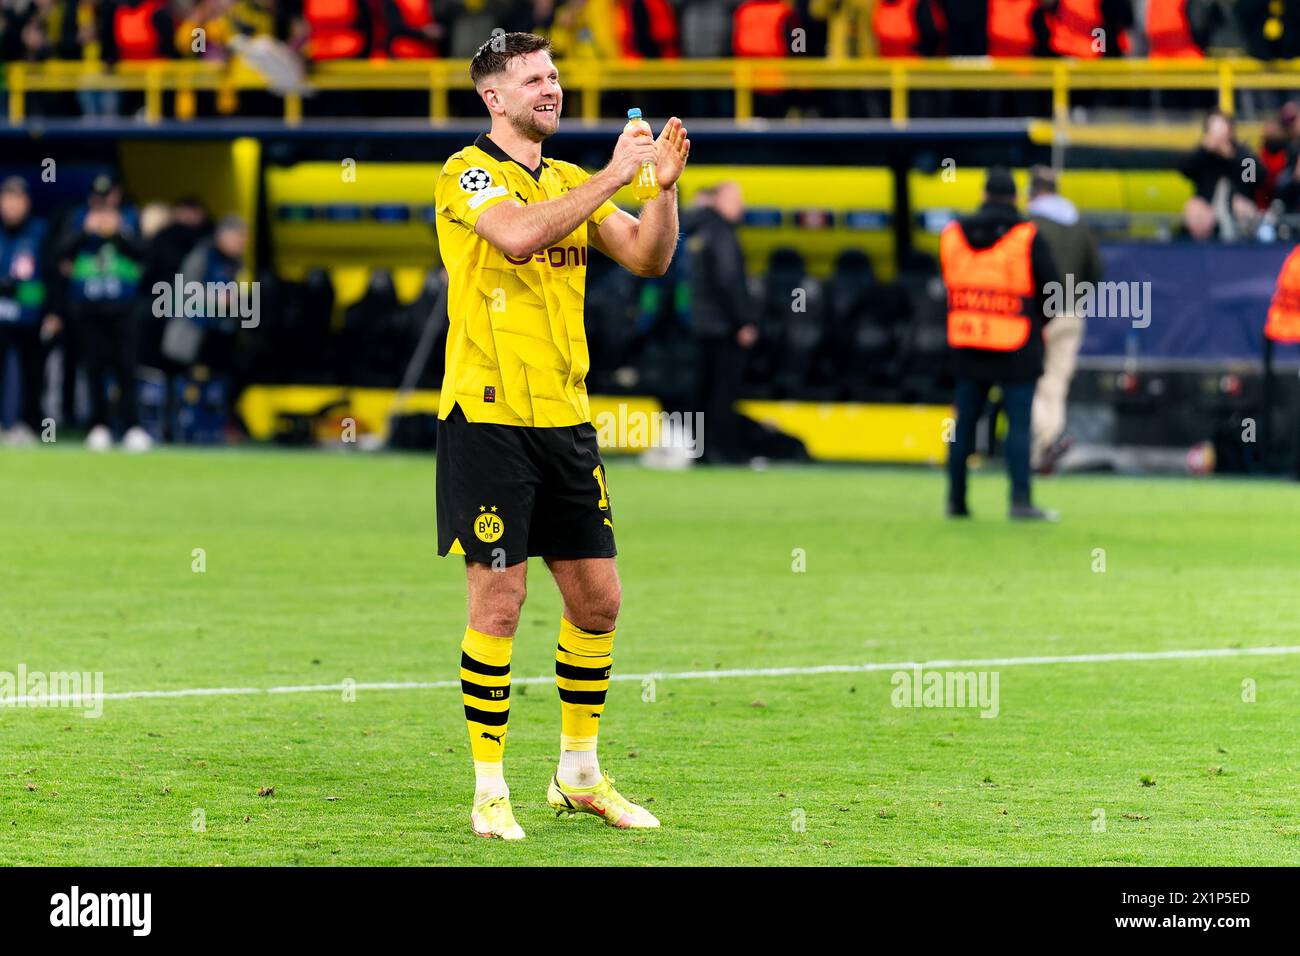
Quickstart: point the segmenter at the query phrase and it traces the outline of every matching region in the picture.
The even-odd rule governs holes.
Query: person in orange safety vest
[[[1053,53],[1059,56],[1081,59],[1093,59],[1108,55],[1117,56],[1127,54],[1130,48],[1127,30],[1133,26],[1133,12],[1130,0],[1047,0],[1044,5],[1046,24],[1050,35],[1049,44]]]
[[[1023,220],[1016,208],[1016,186],[1009,169],[996,166],[988,171],[983,205],[972,215],[949,223],[940,234],[940,260],[948,298],[948,337],[953,359],[956,416],[949,450],[947,515],[954,518],[970,517],[967,505],[967,459],[973,451],[976,426],[983,413],[991,386],[998,384],[1009,426],[1004,453],[1011,482],[1009,516],[1017,520],[1057,520],[1058,514],[1033,506],[1030,487],[1031,411],[1036,382],[1043,372],[1043,329],[1049,316],[1049,298],[1059,299],[1060,280],[1050,248],[1033,223]]]
[[[878,55],[884,58],[920,57],[940,55],[943,51],[946,25],[941,6],[934,0],[878,0],[872,14],[872,27],[876,42]]]
[[[1276,383],[1273,368],[1273,355],[1275,344],[1290,345],[1300,344],[1300,246],[1296,246],[1288,255],[1281,268],[1276,289],[1267,314],[1264,330],[1263,354],[1264,358],[1264,399],[1265,405],[1264,440],[1273,447],[1273,414],[1275,405]],[[1300,480],[1300,402],[1295,411],[1298,443],[1295,452],[1295,477]]]
[[[1145,28],[1148,46],[1148,56],[1155,59],[1172,58],[1200,59],[1205,56],[1193,33],[1188,14],[1188,0],[1147,0]]]
[[[1049,34],[1042,0],[988,0],[988,55],[995,57],[1029,57],[1045,55],[1049,52]]]

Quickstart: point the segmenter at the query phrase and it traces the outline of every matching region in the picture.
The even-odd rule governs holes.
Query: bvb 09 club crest
[[[504,533],[504,522],[497,513],[497,507],[493,505],[489,511],[486,506],[480,506],[480,514],[476,516],[473,529],[476,537],[484,543],[493,543],[499,540]]]

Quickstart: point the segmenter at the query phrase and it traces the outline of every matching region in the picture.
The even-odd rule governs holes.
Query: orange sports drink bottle
[[[637,176],[632,183],[633,194],[636,199],[643,202],[655,199],[659,194],[659,186],[655,166],[652,160],[648,160],[643,163]],[[650,125],[643,119],[640,108],[632,108],[627,111],[628,121],[625,131],[640,127],[645,129],[649,134],[653,136]]]

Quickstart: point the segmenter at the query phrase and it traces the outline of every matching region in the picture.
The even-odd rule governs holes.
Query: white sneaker
[[[88,450],[96,452],[104,452],[111,449],[113,442],[112,435],[107,426],[101,424],[93,427],[85,439],[85,446]]]
[[[130,453],[141,453],[150,451],[154,446],[154,441],[147,431],[138,426],[134,426],[125,433],[122,444],[124,450]]]
[[[5,433],[0,443],[13,447],[31,447],[37,443],[36,435],[25,422],[18,422]]]

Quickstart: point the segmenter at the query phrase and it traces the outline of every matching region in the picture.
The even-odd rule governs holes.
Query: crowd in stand
[[[469,57],[497,29],[548,33],[558,57],[584,55],[631,58],[822,55],[878,56],[1109,56],[1200,57],[1207,51],[1244,53],[1262,59],[1287,58],[1300,54],[1300,4],[1275,0],[477,0],[4,0],[0,55],[4,60],[95,59],[105,62],[159,58],[225,58],[236,36],[273,38],[305,59]]]
[[[753,57],[1111,57],[1200,58],[1207,55],[1245,55],[1268,60],[1300,55],[1300,2],[1291,0],[327,0],[1,0],[0,61],[84,60],[106,65],[141,60],[229,60],[233,50],[266,77],[272,92],[300,91],[313,64],[339,60],[467,58],[497,30],[547,34],[557,58],[650,59]],[[884,93],[855,90],[759,91],[754,105],[757,115],[882,116],[889,110]],[[120,95],[114,90],[81,89],[78,93],[29,92],[25,104],[30,116],[115,116],[137,111],[143,94]],[[939,93],[914,105],[915,115],[1034,115],[1043,113],[1046,100],[1010,91],[956,104]],[[336,93],[317,97],[312,109],[322,115],[424,114],[428,105],[386,92],[381,102]],[[733,116],[728,90],[695,90],[679,98],[653,92],[641,99],[654,112],[682,112],[696,116]],[[214,100],[185,108],[190,113],[277,115],[277,100],[246,93],[241,101],[231,87]],[[470,104],[453,93],[454,109],[468,109]]]
[[[1271,241],[1282,218],[1300,215],[1300,103],[1286,102],[1262,124],[1258,147],[1253,149],[1238,137],[1233,117],[1216,110],[1205,116],[1200,142],[1182,160],[1177,168],[1189,181],[1194,191],[1184,210],[1184,233],[1196,240],[1218,239],[1225,240],[1256,239]]]

